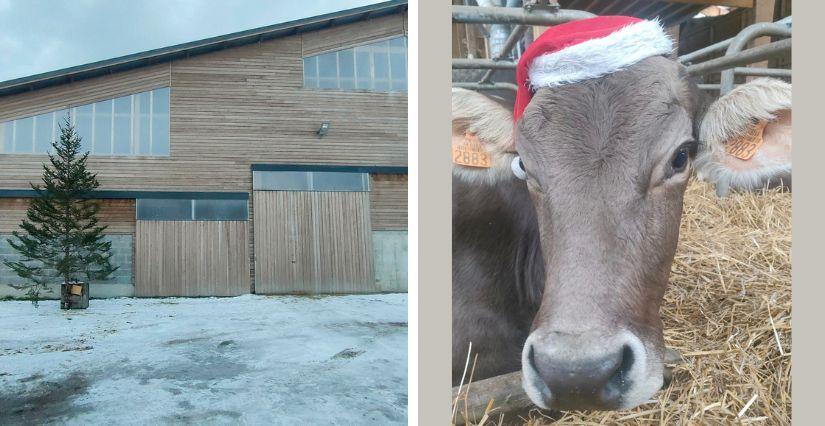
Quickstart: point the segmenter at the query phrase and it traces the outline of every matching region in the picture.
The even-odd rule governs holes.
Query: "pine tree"
[[[91,198],[91,192],[99,186],[96,176],[87,169],[86,163],[89,153],[80,154],[81,140],[67,116],[60,128],[60,139],[52,144],[52,151],[48,153],[50,165],[43,164],[43,185],[31,185],[37,196],[31,199],[26,216],[20,226],[22,232],[14,231],[8,242],[23,258],[18,261],[3,262],[27,283],[19,288],[27,288],[27,292],[36,306],[41,292],[56,279],[62,278],[63,282],[78,282],[83,275],[88,280],[106,280],[118,268],[111,265],[111,242],[103,240],[106,226],[98,226],[97,214],[101,206]]]

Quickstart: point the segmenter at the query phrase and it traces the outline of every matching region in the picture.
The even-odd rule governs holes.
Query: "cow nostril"
[[[530,366],[535,369],[536,366],[535,353],[534,349],[532,345],[527,346],[527,359]]]
[[[628,375],[632,367],[635,360],[635,356],[632,348],[628,345],[624,345],[621,352],[621,360],[617,368],[611,377],[605,390],[611,393],[616,392],[619,394],[626,392],[632,384]]]

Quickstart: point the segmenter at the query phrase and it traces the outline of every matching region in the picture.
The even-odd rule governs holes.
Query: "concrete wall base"
[[[407,292],[408,288],[407,276],[408,272],[408,265],[407,261],[408,249],[407,245],[408,235],[407,230],[384,230],[372,232],[373,239],[374,265],[376,284],[380,292]]]
[[[91,283],[89,293],[91,299],[95,299],[119,297],[130,297],[134,296],[134,286],[131,284],[97,284]],[[6,284],[0,284],[0,299],[10,298],[17,299],[27,299],[26,290],[18,290]],[[60,299],[60,284],[51,284],[45,292],[42,292],[40,298],[45,300],[52,299]]]
[[[133,235],[119,234],[105,236],[106,240],[112,242],[112,263],[120,269],[113,273],[110,279],[102,282],[90,283],[90,298],[101,298],[131,296],[134,294],[134,286],[132,281],[133,269]],[[22,285],[26,282],[20,278],[9,268],[5,265],[3,261],[16,261],[21,259],[20,255],[7,243],[7,238],[11,238],[11,234],[0,234],[0,298],[27,298],[25,290],[17,290],[9,285]],[[54,278],[55,284],[48,287],[52,291],[42,293],[41,297],[45,299],[60,299],[60,278]]]

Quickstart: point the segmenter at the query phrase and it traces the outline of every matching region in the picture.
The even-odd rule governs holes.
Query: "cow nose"
[[[532,342],[525,350],[525,377],[532,376],[544,383],[549,394],[543,396],[544,401],[551,400],[552,408],[563,409],[614,409],[622,405],[622,397],[634,385],[630,373],[640,354],[635,354],[632,345],[620,341],[614,344],[606,344],[602,342],[594,342],[590,339],[579,339],[574,336],[551,335],[539,340],[546,343]]]

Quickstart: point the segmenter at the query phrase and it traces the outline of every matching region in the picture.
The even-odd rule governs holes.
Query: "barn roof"
[[[0,96],[4,96],[43,88],[165,62],[220,50],[337,26],[402,12],[407,9],[408,0],[391,0],[385,2],[267,26],[146,51],[68,68],[0,82]]]

